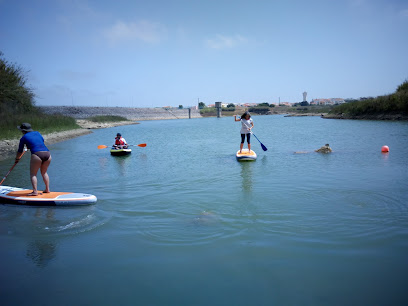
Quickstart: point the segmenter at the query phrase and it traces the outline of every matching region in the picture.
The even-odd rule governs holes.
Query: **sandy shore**
[[[81,119],[77,119],[77,124],[82,128],[78,129],[51,133],[47,134],[43,134],[44,139],[46,145],[50,145],[59,142],[84,135],[92,133],[91,129],[95,129],[106,128],[125,125],[138,124],[137,122],[129,121],[116,122],[102,123],[92,122],[87,120]],[[4,160],[11,157],[15,155],[18,148],[19,143],[19,139],[12,139],[10,140],[0,140],[0,160]]]

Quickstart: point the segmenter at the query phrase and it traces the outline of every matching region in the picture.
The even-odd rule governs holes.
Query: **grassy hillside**
[[[328,114],[337,115],[363,116],[370,115],[399,115],[408,116],[408,80],[398,86],[396,91],[392,94],[364,100],[351,102],[334,107],[332,111]]]
[[[24,69],[16,64],[7,62],[0,50],[0,139],[9,139],[18,138],[22,136],[21,132],[17,128],[21,123],[26,122],[30,123],[34,129],[42,133],[48,133],[58,131],[69,130],[79,128],[74,119],[72,118],[59,115],[46,115],[39,111],[35,105],[34,99],[35,95],[32,89],[28,87]]]

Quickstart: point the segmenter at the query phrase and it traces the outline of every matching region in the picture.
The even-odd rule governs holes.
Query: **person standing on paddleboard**
[[[18,151],[16,155],[16,162],[19,161],[23,153],[24,145],[31,151],[30,170],[30,177],[33,189],[32,193],[27,195],[34,196],[38,196],[37,183],[37,174],[39,169],[45,184],[45,188],[44,193],[49,193],[50,191],[49,185],[50,183],[49,177],[47,171],[51,161],[51,155],[48,148],[45,146],[43,137],[39,132],[32,130],[30,123],[23,123],[17,127],[24,134],[20,141]]]
[[[242,153],[243,146],[245,141],[245,137],[246,135],[248,146],[248,151],[251,152],[251,147],[250,140],[251,130],[254,126],[253,121],[249,113],[250,112],[245,112],[241,117],[240,119],[237,119],[237,115],[234,116],[235,120],[236,121],[240,121],[242,125],[241,128],[241,132],[240,130],[241,136],[240,153]]]

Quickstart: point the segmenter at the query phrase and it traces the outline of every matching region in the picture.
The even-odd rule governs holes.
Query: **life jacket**
[[[123,142],[122,137],[116,137],[115,140],[115,145],[125,145],[124,140]]]

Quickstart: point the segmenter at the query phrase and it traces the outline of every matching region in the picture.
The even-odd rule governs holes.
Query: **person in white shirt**
[[[246,135],[248,146],[248,151],[251,152],[251,147],[250,140],[251,130],[254,126],[253,121],[249,112],[245,112],[241,117],[237,119],[237,115],[234,116],[235,120],[236,121],[240,121],[242,125],[241,126],[241,131],[240,129],[241,136],[240,153],[242,153],[243,146],[245,141],[245,137]]]

